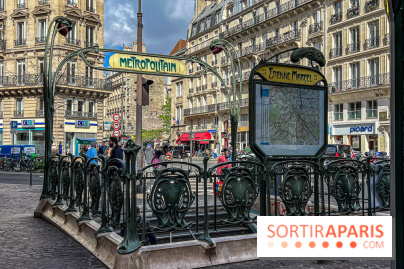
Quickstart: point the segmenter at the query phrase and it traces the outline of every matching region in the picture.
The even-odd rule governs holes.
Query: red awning
[[[210,132],[201,132],[199,133],[194,133],[194,137],[193,140],[212,140],[212,138]],[[177,144],[185,142],[189,142],[190,140],[190,138],[189,133],[183,133],[176,141]]]

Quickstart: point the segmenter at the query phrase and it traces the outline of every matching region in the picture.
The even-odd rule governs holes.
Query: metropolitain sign
[[[141,56],[140,55],[134,56],[123,54],[115,54],[110,57],[109,62],[110,67],[113,68],[127,70],[146,72],[155,73],[178,74],[184,74],[185,68],[183,63],[179,60],[162,58],[157,57]]]

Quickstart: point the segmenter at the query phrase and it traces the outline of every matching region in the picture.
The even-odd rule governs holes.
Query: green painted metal
[[[374,177],[377,172],[378,173],[378,181],[376,184],[376,190],[378,194],[382,201],[382,209],[390,209],[390,197],[391,175],[391,171],[390,164],[387,164],[383,165],[379,162],[373,165],[375,166],[372,168]],[[378,169],[378,171],[376,172],[375,170]]]
[[[92,219],[89,215],[88,195],[87,187],[88,185],[89,166],[90,162],[88,160],[88,156],[84,155],[80,155],[85,158],[84,167],[84,196],[82,206],[83,204],[83,210],[81,216],[75,221],[78,223],[85,221],[92,220]]]
[[[54,207],[63,205],[62,196],[62,174],[61,170],[62,170],[61,164],[64,157],[66,157],[67,156],[62,157],[63,156],[58,153],[56,155],[58,159],[57,166],[58,173],[57,171],[58,178],[57,183],[57,197],[55,202],[53,205]]]
[[[208,199],[207,191],[208,171],[207,166],[209,159],[206,155],[203,161],[204,167],[203,171],[204,191],[204,229],[203,233],[198,239],[198,240],[206,243],[211,246],[213,246],[213,242],[209,235],[208,210],[208,203],[207,199]]]
[[[113,227],[119,227],[120,221],[120,214],[124,201],[124,194],[121,185],[121,178],[124,178],[125,174],[124,164],[120,167],[115,166],[111,166],[111,159],[107,165],[107,172],[106,170],[108,181],[108,195],[109,199],[108,199],[112,212],[111,217],[111,221],[110,225]],[[113,162],[117,161],[115,159]],[[127,186],[129,185],[124,185]]]
[[[76,194],[74,200],[76,205],[82,207],[83,205],[83,198],[84,184],[85,172],[84,174],[85,158],[82,156],[77,156],[73,162],[72,173],[74,176],[74,189]]]
[[[98,211],[99,207],[99,203],[101,195],[100,171],[100,169],[101,168],[98,164],[90,163],[89,168],[89,186],[88,184],[91,202],[90,211],[91,212],[93,216],[99,215],[101,213]],[[98,160],[98,158],[92,158],[88,161]]]
[[[49,162],[48,168],[50,173],[50,181],[48,185],[47,183],[47,187],[50,183],[50,188],[48,193],[46,194],[51,198],[55,199],[57,194],[58,175],[57,166],[58,168],[58,163],[56,159],[55,158],[51,158],[51,159]]]
[[[66,157],[70,159],[69,161],[65,160],[61,161],[61,175],[63,186],[62,186],[63,191],[62,196],[63,200],[67,200],[69,197],[69,190],[71,181],[70,174],[70,165],[71,158],[69,155]]]
[[[66,213],[70,213],[77,212],[77,210],[75,206],[75,177],[76,171],[77,169],[76,164],[79,164],[84,161],[83,160],[81,156],[74,157],[74,155],[70,153],[69,155],[71,160],[70,167],[70,193],[69,208],[64,211],[65,215]],[[77,162],[80,158],[81,162]],[[81,197],[81,192],[80,195]]]
[[[133,140],[129,139],[124,149],[125,157],[125,173],[126,199],[125,231],[125,236],[123,241],[119,244],[117,249],[118,253],[123,254],[127,254],[132,252],[136,250],[142,246],[143,242],[139,238],[138,227],[136,217],[137,198],[136,193],[136,157],[141,147],[135,144]]]
[[[107,199],[107,192],[109,184],[108,170],[106,158],[102,155],[100,155],[99,158],[101,161],[103,181],[103,189],[102,198],[103,196],[102,203],[102,209],[101,216],[102,222],[100,227],[95,233],[95,235],[112,232],[108,224],[108,220]]]

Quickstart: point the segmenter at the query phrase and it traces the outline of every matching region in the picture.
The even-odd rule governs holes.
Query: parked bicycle
[[[18,172],[24,170],[29,170],[31,166],[31,159],[27,156],[24,154],[20,154],[20,158],[14,158],[5,166],[5,170],[8,171],[13,170]]]

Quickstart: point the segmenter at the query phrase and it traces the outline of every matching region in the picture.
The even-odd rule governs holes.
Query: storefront
[[[350,124],[332,125],[331,129],[331,133],[332,143],[339,144],[347,144],[352,145],[354,151],[368,152],[373,150],[375,152],[379,151],[378,142],[377,122],[365,122],[358,124]]]
[[[0,145],[3,145],[3,120],[0,120]]]
[[[25,119],[23,120],[14,120],[18,122],[18,133],[14,135],[14,145],[34,145],[36,148],[36,153],[40,156],[45,156],[45,124],[43,119]]]
[[[208,132],[199,132],[193,133],[193,146],[194,150],[199,150],[212,149],[214,143],[214,139],[212,139],[212,135],[209,130]],[[189,145],[190,141],[190,133],[182,133],[178,139],[176,140],[176,144],[184,144]]]
[[[74,156],[78,155],[82,147],[86,144],[86,140],[90,141],[90,139],[96,142],[97,134],[97,128],[98,124],[94,121],[80,120],[76,120],[74,121],[65,121],[65,125],[64,132],[65,132],[64,139],[64,144],[63,153],[66,154],[69,150]],[[102,141],[97,141],[100,142]]]

